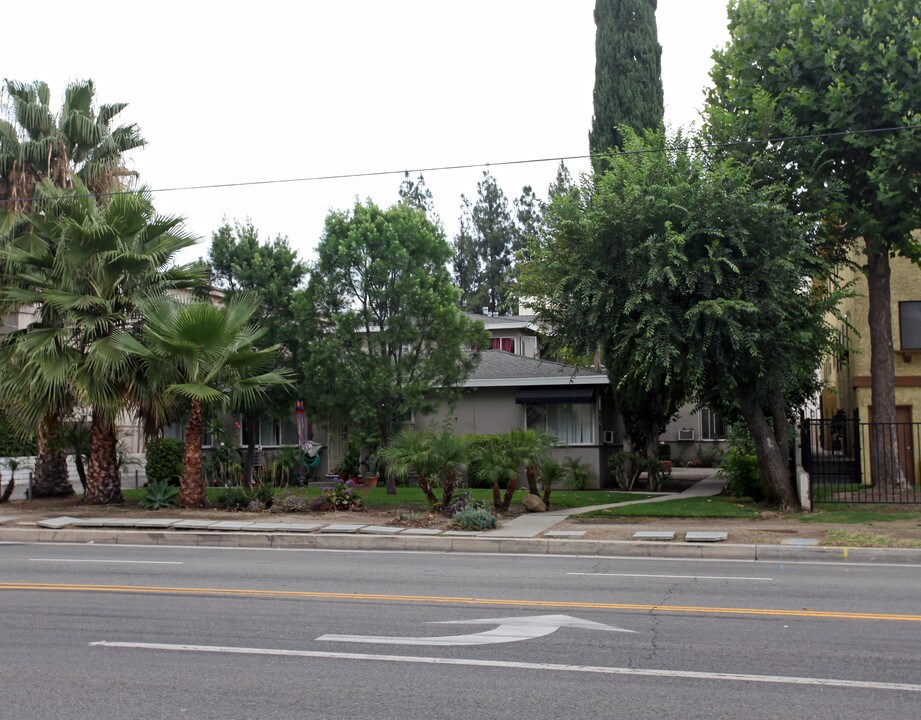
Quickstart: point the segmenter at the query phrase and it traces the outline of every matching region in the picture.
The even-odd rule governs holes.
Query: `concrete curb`
[[[765,562],[815,562],[921,564],[921,549],[873,548],[855,548],[816,546],[717,544],[702,544],[681,542],[607,541],[572,539],[428,536],[382,536],[363,534],[328,534],[182,531],[154,530],[81,529],[75,528],[55,529],[2,527],[0,531],[0,543],[62,543],[204,547],[224,547],[258,549],[302,549],[325,550],[447,552],[517,554],[688,559],[722,559]]]

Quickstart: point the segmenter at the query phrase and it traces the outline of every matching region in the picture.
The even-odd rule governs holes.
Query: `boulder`
[[[523,500],[523,505],[528,512],[545,512],[547,508],[544,502],[539,496],[528,493]]]

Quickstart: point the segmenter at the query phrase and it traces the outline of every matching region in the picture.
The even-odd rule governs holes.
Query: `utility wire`
[[[262,180],[165,187],[148,190],[154,194],[159,193],[261,186],[402,175],[496,167],[590,159],[594,157],[609,157],[608,153],[589,154],[510,160],[491,163],[487,162],[433,166],[408,169],[372,171]],[[639,150],[619,151],[619,155],[641,155],[654,153],[684,151],[694,148],[708,150],[753,145],[769,145],[795,141],[907,131],[921,129],[921,125],[904,125],[880,128],[812,133],[771,138],[696,144],[692,143]],[[67,197],[101,197],[131,194],[131,190],[97,193],[86,193]]]

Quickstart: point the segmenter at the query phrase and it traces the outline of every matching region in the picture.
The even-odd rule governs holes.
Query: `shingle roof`
[[[532,385],[605,385],[609,383],[605,373],[591,369],[579,369],[574,366],[547,360],[526,357],[498,350],[482,351],[477,367],[465,383],[465,387],[517,386]]]

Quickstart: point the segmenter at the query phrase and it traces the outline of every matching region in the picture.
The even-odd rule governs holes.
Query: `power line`
[[[486,162],[433,166],[408,169],[372,171],[262,180],[178,186],[149,189],[152,194],[159,193],[261,186],[403,175],[497,167],[591,159],[593,157],[608,157],[606,153],[587,154],[523,159],[494,162]],[[692,143],[639,150],[619,151],[620,155],[641,155],[654,153],[687,151],[693,148],[704,150],[756,145],[771,145],[795,141],[917,130],[921,129],[921,125],[904,125],[879,128],[811,133],[770,138],[696,144]],[[130,194],[135,191],[123,190],[100,193],[89,193],[74,195],[67,197],[103,197]]]

